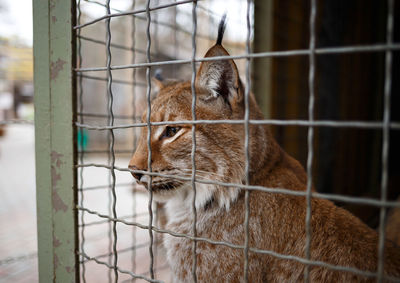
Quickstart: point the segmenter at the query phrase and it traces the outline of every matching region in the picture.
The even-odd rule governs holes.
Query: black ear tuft
[[[238,104],[242,101],[242,92],[239,74],[237,67],[232,59],[217,60],[209,60],[202,62],[197,73],[196,80],[196,86],[208,91],[207,93],[213,97],[222,97],[230,106]],[[220,21],[218,29],[218,35],[216,44],[207,51],[205,58],[210,57],[229,56],[229,54],[221,44],[226,24],[226,12]]]
[[[216,45],[221,45],[224,33],[226,26],[226,12],[222,17],[220,22],[219,25],[218,30],[218,34],[217,38]]]

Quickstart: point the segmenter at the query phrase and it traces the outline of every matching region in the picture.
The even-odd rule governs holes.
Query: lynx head
[[[245,162],[244,153],[244,129],[242,124],[227,124],[199,124],[195,125],[196,143],[195,162],[196,164],[196,180],[212,180],[233,183],[243,183]],[[233,60],[229,60],[206,61],[202,62],[197,73],[195,82],[196,102],[196,119],[201,120],[229,120],[244,119],[244,88],[240,80],[237,67]],[[188,124],[169,125],[151,126],[151,171],[174,176],[192,177],[192,125]],[[160,89],[158,94],[151,104],[151,122],[174,121],[192,121],[192,91],[190,82],[171,82],[165,83],[159,82]],[[191,198],[193,191],[190,180],[180,180],[153,175],[151,185],[155,201],[166,201],[173,199],[183,201],[187,198]],[[196,183],[196,206],[201,209],[213,203],[228,209],[230,204],[238,195],[240,189],[200,183]],[[137,148],[129,164],[130,170],[148,170],[148,127],[143,127]],[[229,55],[221,44],[224,27],[224,20],[220,25],[217,43],[209,49],[205,56],[206,58]],[[147,174],[132,173],[138,183],[146,186],[150,178]],[[143,116],[143,122],[147,121],[147,111]],[[251,104],[255,103],[251,97]],[[192,205],[190,201],[185,203]]]

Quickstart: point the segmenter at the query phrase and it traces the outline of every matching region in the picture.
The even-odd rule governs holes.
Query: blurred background
[[[13,1],[9,0],[0,0],[0,172],[0,227],[0,282],[37,282],[37,262],[35,187],[34,146],[34,135],[33,120],[34,116],[33,97],[33,64],[32,41],[32,4],[30,0]],[[7,126],[4,121],[8,121]]]
[[[0,0],[0,226],[0,282],[37,282],[36,227],[33,108],[32,0]],[[382,121],[383,112],[384,66],[385,52],[358,52],[354,53],[317,55],[315,119],[339,121]],[[380,197],[382,133],[381,129],[364,129],[316,127],[314,143],[313,182],[318,192],[376,198]],[[308,120],[308,56],[285,57],[252,59],[252,88],[266,118],[285,120]],[[323,0],[318,2],[317,23],[317,48],[360,46],[385,44],[386,39],[387,1],[361,0]],[[309,48],[309,0],[304,0],[257,1],[251,10],[252,44],[254,52],[295,50]],[[228,22],[223,44],[232,56],[245,54],[247,0],[205,0],[198,3],[198,24],[196,57],[200,59],[215,41],[218,23],[223,13],[228,10]],[[152,11],[151,36],[151,61],[166,61],[192,58],[192,3]],[[146,105],[146,68],[113,70],[112,89],[114,100],[115,125],[124,125],[139,122]],[[111,40],[112,66],[146,62],[146,15],[142,13],[131,16],[116,17],[111,20]],[[107,105],[107,73],[93,72],[77,72],[77,121],[83,124],[106,126],[109,120]],[[78,170],[80,199],[86,208],[110,215],[110,172],[104,168],[89,167]],[[118,224],[120,267],[145,274],[148,268],[148,232]],[[77,31],[77,66],[81,68],[103,67],[106,63],[106,26],[103,20]],[[130,173],[118,172],[116,181],[119,218],[147,224],[147,194],[135,191]],[[84,240],[84,251],[105,261],[110,261],[110,223],[88,213],[80,214],[80,238]],[[77,134],[79,164],[108,164],[110,138],[107,132],[82,129]],[[275,126],[272,130],[280,145],[305,166],[307,159],[307,128],[295,126]],[[389,199],[395,200],[400,193],[399,132],[393,129],[390,133],[389,175]],[[115,130],[116,166],[126,167],[137,142],[138,128]],[[77,0],[77,23],[86,23],[106,13],[104,0]],[[393,51],[391,120],[399,123],[400,56],[397,50]],[[191,76],[190,63],[151,68],[152,76],[157,72],[167,79],[189,80]],[[107,282],[112,276],[107,268],[89,260],[81,259],[87,282]],[[354,213],[375,230],[378,224],[378,208],[362,205],[336,203]],[[146,0],[111,0],[111,13],[144,9]],[[400,4],[395,0],[394,42],[400,41]],[[164,263],[163,254],[160,250],[156,265],[160,270],[157,278],[169,280],[168,271]],[[245,60],[236,60],[241,76],[245,79]],[[151,6],[163,5],[177,1],[151,0]]]

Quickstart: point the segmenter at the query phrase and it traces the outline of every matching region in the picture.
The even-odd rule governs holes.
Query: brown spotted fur
[[[347,266],[369,271],[377,271],[377,233],[347,211],[335,206],[331,201],[313,198],[312,203],[312,230],[311,259],[335,265]],[[249,247],[300,257],[305,257],[305,231],[306,199],[302,197],[256,191],[250,191]],[[244,152],[244,125],[221,124],[207,125],[196,125],[196,162],[198,178],[243,184],[245,163]],[[198,119],[212,120],[231,119],[244,119],[244,87],[240,81],[235,63],[231,60],[214,62],[203,62],[197,74],[196,85],[197,101],[196,114]],[[299,191],[306,190],[306,173],[300,164],[282,150],[271,135],[267,125],[250,125],[250,184],[273,188],[283,188]],[[197,236],[238,245],[244,245],[244,192],[234,188],[196,184],[197,197],[207,195],[207,190],[213,190],[211,202],[199,202],[197,209]],[[243,278],[243,250],[198,241],[197,246],[197,277],[199,282],[241,282]],[[192,139],[191,125],[181,125],[183,133],[171,143],[156,137],[166,126],[152,126],[152,171],[173,175],[191,176],[191,161]],[[191,110],[192,96],[190,82],[165,84],[152,103],[151,121],[192,120]],[[154,190],[155,199],[163,203],[166,215],[164,228],[179,233],[192,234],[192,206],[190,180],[166,192]],[[297,261],[280,259],[270,255],[262,255],[249,252],[249,282],[298,282],[303,280],[304,265]],[[175,282],[192,282],[192,242],[184,238],[177,238],[166,234],[164,240],[168,261],[171,267]],[[350,273],[314,266],[310,274],[311,282],[373,282],[377,280]],[[385,257],[385,273],[394,276],[400,276],[400,250],[390,242],[386,242]],[[130,162],[131,169],[147,170],[147,128],[143,129],[138,147]],[[250,100],[250,119],[264,119],[252,94]],[[221,45],[216,45],[207,52],[206,57],[229,55]],[[155,189],[160,182],[169,182],[166,178],[154,177],[152,181]],[[212,88],[217,81],[219,93],[215,98]],[[214,76],[213,83],[207,80]],[[146,112],[143,117],[146,122]]]

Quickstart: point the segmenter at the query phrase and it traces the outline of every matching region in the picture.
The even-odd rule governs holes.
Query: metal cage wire
[[[395,278],[383,277],[383,251],[385,235],[384,225],[386,216],[386,209],[392,207],[400,207],[399,203],[387,200],[389,133],[391,129],[400,130],[400,123],[391,121],[390,112],[392,52],[400,49],[400,44],[393,43],[394,0],[387,0],[386,43],[355,46],[316,48],[315,22],[318,9],[316,0],[310,0],[310,11],[309,26],[310,36],[308,49],[300,50],[275,51],[255,53],[251,51],[252,26],[250,13],[253,4],[251,0],[247,0],[247,32],[245,53],[240,55],[205,58],[196,58],[197,38],[211,38],[206,35],[197,33],[197,12],[201,10],[211,15],[213,12],[203,6],[201,2],[189,0],[160,5],[158,2],[151,7],[151,0],[146,0],[145,9],[136,9],[134,0],[130,11],[126,12],[110,7],[110,0],[103,3],[91,0],[77,1],[77,25],[73,27],[77,31],[78,54],[78,63],[75,72],[78,83],[79,110],[77,114],[80,120],[75,125],[79,131],[85,130],[108,131],[108,150],[98,152],[108,153],[108,164],[84,163],[84,156],[92,151],[79,151],[79,162],[75,165],[80,171],[80,181],[78,190],[80,194],[78,209],[80,213],[80,242],[81,278],[85,283],[85,262],[93,261],[109,268],[109,280],[117,281],[120,273],[129,275],[134,279],[141,279],[151,282],[162,282],[155,278],[155,233],[167,234],[192,240],[193,263],[191,273],[196,283],[196,256],[197,242],[205,242],[230,248],[243,250],[244,262],[243,277],[248,282],[248,256],[249,252],[269,255],[306,264],[304,275],[305,282],[309,282],[309,266],[318,266],[375,278],[380,282],[385,279],[400,281]],[[385,52],[384,113],[382,122],[314,120],[316,56],[322,54],[342,54],[360,52]],[[381,129],[383,134],[382,150],[381,199],[352,197],[343,195],[312,192],[313,139],[315,127]],[[375,273],[344,266],[339,266],[310,259],[310,248],[312,232],[310,224],[311,216],[311,198],[319,198],[380,207],[379,246],[378,256],[379,260],[378,271]],[[282,188],[272,188],[250,185],[249,178],[249,127],[253,124],[260,124],[307,127],[308,131],[307,139],[308,149],[306,172],[308,178],[306,191],[293,191]],[[250,120],[249,99],[251,85],[251,59],[262,58],[291,57],[289,56],[309,56],[308,84],[309,88],[308,120]],[[281,254],[268,250],[262,250],[249,246],[249,195],[252,190],[305,197],[307,204],[305,253],[303,257]],[[196,77],[196,63],[210,61],[227,59],[246,60],[245,116],[243,120],[196,120],[196,93],[194,85]],[[196,145],[196,126],[200,124],[243,124],[245,133],[244,147],[246,161],[245,169],[246,177],[245,184],[235,184],[203,179],[197,176],[195,159]],[[195,204],[196,184],[213,184],[228,187],[235,187],[245,190],[245,242],[240,245],[198,237],[196,229],[196,220],[197,214]],[[191,64],[192,120],[186,121],[150,122],[151,108],[151,80],[150,71],[151,67],[180,64]],[[154,175],[191,182],[194,193],[192,203],[194,221],[191,234],[181,234],[154,226],[151,180]],[[191,152],[192,172],[190,177],[168,175],[151,171],[152,150],[150,145],[151,127],[155,126],[185,124],[192,126],[192,147]],[[115,171],[139,173],[148,175],[150,179],[148,208],[149,222],[145,225],[128,219],[135,219],[137,212],[133,208],[132,215],[118,216],[116,209],[117,204],[116,187],[127,186],[131,184],[115,184]],[[131,151],[127,150],[114,150],[114,131],[118,129],[135,129],[147,126],[148,171],[134,170],[115,166],[115,154]],[[151,29],[151,24],[167,27],[191,36],[191,58],[162,61],[153,61]],[[134,98],[132,116],[113,115],[113,94],[112,87],[113,83],[136,86],[146,89],[147,116],[144,123],[138,122]],[[107,83],[106,102],[108,111],[106,115],[83,112],[83,79],[103,81]],[[89,255],[85,249],[85,227],[109,222],[109,234],[110,244],[108,253],[94,256]],[[189,31],[177,25],[165,22],[151,16],[153,11],[159,10],[192,2],[191,20],[193,30]],[[147,247],[150,259],[149,269],[146,274],[136,274],[133,262],[132,271],[121,269],[118,265],[118,254],[127,251],[133,251],[132,261],[135,261],[135,249]],[[140,244],[128,249],[117,249],[118,236],[117,223],[148,230],[149,242]],[[111,43],[110,20],[114,18],[132,16],[133,26],[131,46]],[[107,62],[105,67],[82,67],[82,58],[81,49],[82,41],[87,41],[105,46]],[[110,191],[109,216],[85,207],[83,191],[105,189]],[[110,173],[108,185],[84,188],[83,170],[89,167],[98,167],[107,169]],[[106,15],[81,24],[81,1],[103,6],[106,11]],[[106,21],[106,37],[105,41],[81,35],[81,30],[100,21]],[[135,44],[135,19],[146,21],[146,31],[147,45],[145,50],[138,48]],[[112,65],[111,47],[132,52],[132,64]],[[132,69],[132,81],[112,79],[112,70]],[[94,126],[85,123],[85,116],[97,116],[107,118],[107,126]],[[140,68],[146,68],[146,83],[136,82],[136,71]],[[84,214],[94,215],[102,219],[89,223],[84,223]],[[146,63],[136,63],[135,54],[146,55]],[[106,71],[106,77],[87,75],[86,72]],[[115,125],[115,119],[126,119],[134,123]],[[99,259],[108,258],[107,262]]]

